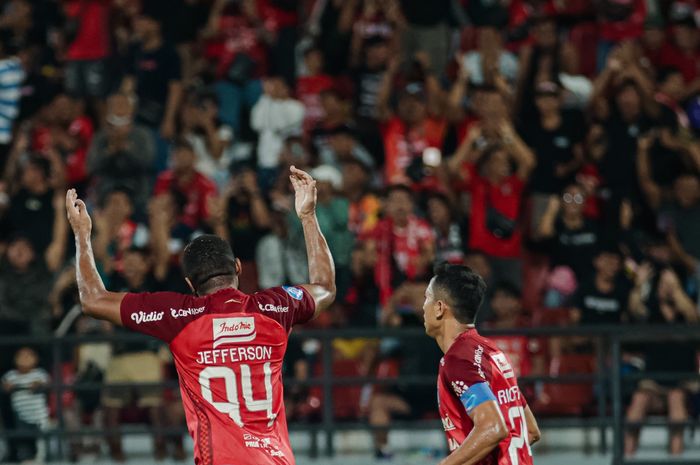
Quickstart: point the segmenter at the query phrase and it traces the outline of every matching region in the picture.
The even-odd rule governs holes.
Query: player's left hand
[[[316,186],[316,182],[309,174],[302,170],[297,169],[294,165],[290,167],[290,179],[294,188],[295,194],[295,206],[297,214],[300,219],[315,214],[317,193]]]
[[[87,208],[84,202],[78,198],[77,193],[75,189],[69,189],[66,194],[66,207],[68,220],[75,235],[85,235],[90,236],[92,225],[91,219],[87,211]]]

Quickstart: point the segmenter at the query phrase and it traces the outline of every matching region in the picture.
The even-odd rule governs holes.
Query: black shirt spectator
[[[622,322],[627,313],[628,303],[631,287],[629,282],[619,273],[621,268],[621,258],[617,250],[607,249],[601,249],[595,258],[594,265],[596,272],[592,279],[581,284],[574,296],[572,304],[574,322],[585,325],[594,324],[616,324]]]

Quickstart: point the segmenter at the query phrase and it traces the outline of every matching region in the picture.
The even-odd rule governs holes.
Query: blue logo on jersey
[[[303,291],[299,288],[291,286],[283,286],[283,289],[293,298],[297,300],[302,300],[303,296]]]

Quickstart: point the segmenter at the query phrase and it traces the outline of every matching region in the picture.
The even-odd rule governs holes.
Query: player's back
[[[203,465],[280,465],[295,464],[289,443],[284,405],[281,370],[289,331],[293,324],[308,320],[314,312],[313,300],[302,288],[274,288],[250,296],[234,289],[226,289],[201,298],[170,293],[142,294],[129,294],[122,303],[122,321],[134,330],[153,335],[169,342],[180,380],[180,387],[189,431],[195,442],[195,463]]]
[[[474,425],[465,408],[463,396],[471,386],[481,383],[487,383],[495,398],[509,431],[508,437],[501,441],[494,451],[480,462],[480,465],[531,465],[533,461],[528,439],[525,411],[527,403],[518,386],[514,370],[506,355],[500,350],[494,342],[478,334],[475,329],[469,329],[460,335],[448,350],[441,361],[438,380],[439,409],[443,424],[451,451],[459,447],[472,430]]]

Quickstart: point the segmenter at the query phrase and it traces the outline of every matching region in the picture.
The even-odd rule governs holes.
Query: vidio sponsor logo
[[[139,311],[132,314],[131,318],[136,324],[140,324],[146,322],[152,322],[161,321],[164,315],[164,312],[147,312]]]

